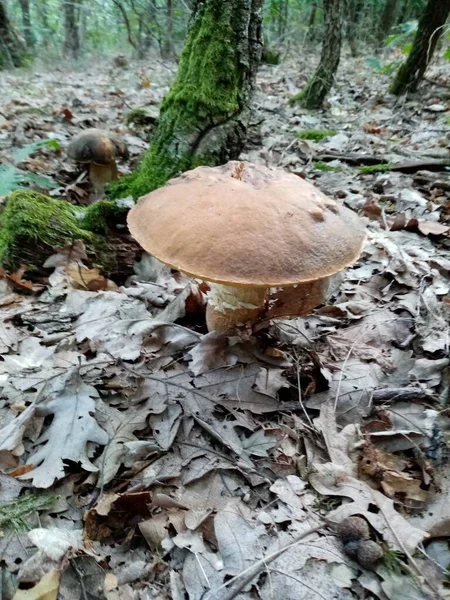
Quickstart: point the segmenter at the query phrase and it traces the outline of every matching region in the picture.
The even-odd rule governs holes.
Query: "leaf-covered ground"
[[[17,274],[0,280],[0,388],[0,561],[2,598],[142,600],[254,600],[328,598],[422,599],[447,597],[450,526],[448,444],[450,281],[450,180],[445,165],[450,128],[449,67],[434,65],[420,94],[407,100],[384,96],[388,81],[357,60],[344,59],[334,91],[323,111],[308,113],[287,103],[315,64],[313,57],[260,68],[250,140],[243,158],[292,170],[360,213],[367,225],[368,241],[360,261],[347,272],[337,295],[306,319],[274,320],[269,330],[244,339],[205,334],[202,296],[197,284],[144,255],[126,285],[119,288],[80,264],[84,250],[55,252],[48,279],[31,288]],[[100,125],[125,135],[132,159],[120,166],[123,173],[133,168],[148,142],[157,108],[173,76],[174,66],[155,61],[149,66],[90,65],[83,71],[65,70],[1,73],[0,146],[4,164],[11,160],[19,170],[53,178],[52,196],[83,204],[89,201],[90,187],[84,173],[63,154],[69,138],[82,128]],[[343,538],[333,525],[352,515],[363,516],[385,556],[373,569],[365,569],[344,551]],[[16,149],[49,137],[58,141],[62,148],[44,147],[20,163]],[[131,108],[147,106],[146,124],[126,123]]]

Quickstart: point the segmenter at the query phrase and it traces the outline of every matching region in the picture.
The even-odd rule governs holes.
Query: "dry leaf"
[[[53,571],[44,575],[38,583],[32,588],[25,590],[18,590],[15,594],[12,600],[57,600],[60,576],[60,571]]]

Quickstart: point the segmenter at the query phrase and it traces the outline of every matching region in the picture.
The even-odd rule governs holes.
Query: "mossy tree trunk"
[[[379,50],[382,48],[384,41],[389,34],[396,19],[396,15],[398,10],[399,0],[385,0],[385,2],[377,30],[376,42],[377,50]]]
[[[444,26],[450,12],[450,0],[428,0],[419,22],[417,32],[414,39],[411,51],[405,63],[400,67],[392,84],[389,90],[393,95],[400,95],[410,92],[416,91],[419,84],[432,57],[438,41],[445,28]]]
[[[217,165],[238,157],[243,148],[246,139],[249,108],[262,47],[261,7],[262,0],[195,0],[192,4],[193,11],[187,37],[174,83],[163,101],[159,119],[150,147],[136,172],[123,178],[109,189],[112,197],[122,197],[130,195],[137,198],[163,185],[171,178],[198,165]]]
[[[5,5],[2,0],[0,0],[0,68],[6,68],[19,67],[23,65],[23,63],[25,52],[23,45],[12,27],[7,14]]]
[[[319,65],[312,77],[303,91],[291,99],[292,104],[298,103],[309,109],[313,109],[321,107],[334,82],[335,75],[339,65],[342,39],[342,27],[344,4],[344,0],[324,0],[325,20],[325,28],[320,61]]]

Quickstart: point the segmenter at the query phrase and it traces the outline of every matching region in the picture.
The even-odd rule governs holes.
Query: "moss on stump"
[[[47,257],[55,252],[55,247],[60,247],[80,239],[85,245],[87,254],[93,264],[108,274],[117,268],[117,259],[114,246],[105,235],[108,230],[108,223],[115,219],[125,216],[127,209],[110,201],[99,202],[87,208],[76,207],[64,201],[55,199],[30,191],[16,191],[9,195],[5,206],[0,216],[0,263],[6,271],[15,272],[23,263],[29,272],[40,272]]]

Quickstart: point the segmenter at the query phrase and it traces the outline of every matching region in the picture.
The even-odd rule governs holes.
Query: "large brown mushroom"
[[[72,139],[67,148],[67,155],[76,162],[89,164],[89,177],[93,185],[97,195],[102,194],[106,184],[117,179],[118,175],[116,162],[116,158],[121,157],[126,158],[128,154],[126,144],[120,136],[114,133],[99,129],[91,128],[82,131]]]
[[[352,263],[359,257],[365,238],[365,228],[356,213],[327,197],[312,185],[297,176],[280,170],[247,163],[232,161],[220,167],[200,167],[186,173],[140,199],[128,214],[129,230],[142,247],[168,266],[209,283],[207,314],[208,329],[226,333],[232,332],[239,325],[255,323],[263,312],[269,288],[295,286],[303,315],[324,301],[331,277]]]

